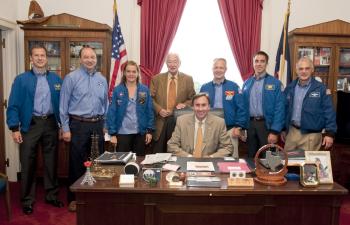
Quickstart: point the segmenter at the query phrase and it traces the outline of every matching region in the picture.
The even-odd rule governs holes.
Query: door
[[[4,120],[4,111],[6,104],[5,106],[4,101],[3,90],[4,92],[3,83],[3,70],[2,61],[3,63],[2,56],[2,50],[5,46],[2,44],[4,40],[2,38],[2,30],[0,30],[0,41],[1,45],[0,50],[0,102],[1,100],[0,105],[0,171],[1,173],[5,173],[5,167],[6,165],[5,160],[6,156],[5,155],[5,147],[4,126],[5,121]]]

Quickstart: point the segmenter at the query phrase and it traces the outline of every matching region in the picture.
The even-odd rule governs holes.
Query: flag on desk
[[[290,62],[291,64],[290,55],[288,37],[288,28],[290,9],[290,0],[289,2],[287,11],[285,15],[285,19],[282,31],[278,48],[276,56],[275,75],[281,81],[284,86],[285,88],[285,86],[292,81],[291,67]]]
[[[110,99],[112,96],[113,90],[115,86],[116,86],[120,83],[123,69],[126,64],[127,60],[127,54],[125,45],[120,26],[117,12],[117,8],[116,1],[114,0],[114,21],[112,37],[112,43],[111,62],[110,75],[109,90],[108,94]]]

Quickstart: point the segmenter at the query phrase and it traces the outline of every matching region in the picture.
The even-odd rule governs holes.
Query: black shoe
[[[29,215],[33,213],[33,209],[32,205],[27,205],[29,206],[23,206],[23,213],[27,215]]]
[[[55,199],[56,200],[45,200],[46,203],[58,208],[60,208],[64,206],[64,203],[59,200]]]

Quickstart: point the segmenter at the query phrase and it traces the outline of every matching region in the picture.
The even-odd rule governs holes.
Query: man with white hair
[[[187,106],[191,106],[191,102],[192,98],[195,94],[194,85],[192,77],[181,72],[178,71],[181,64],[179,56],[173,53],[168,53],[166,60],[168,71],[164,73],[161,73],[153,77],[151,81],[150,88],[151,95],[153,99],[153,104],[156,117],[155,124],[156,129],[154,136],[155,143],[154,150],[156,152],[162,152],[166,151],[166,144],[171,135],[173,130],[163,130],[164,124],[168,121],[173,120],[173,109],[182,109]]]
[[[336,120],[336,115],[332,103],[331,93],[324,84],[316,80],[312,75],[314,71],[313,61],[306,57],[299,59],[296,65],[297,78],[287,86],[284,92],[286,99],[286,128],[288,132],[286,138],[284,132],[281,139],[285,139],[285,150],[302,149],[306,151],[318,151],[322,144],[325,149],[329,149],[333,144],[333,140],[337,129]],[[325,130],[324,137],[322,137],[322,130]]]

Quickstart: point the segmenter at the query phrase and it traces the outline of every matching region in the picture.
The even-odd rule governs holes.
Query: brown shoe
[[[76,201],[72,201],[69,203],[68,210],[68,211],[72,212],[76,212]]]

